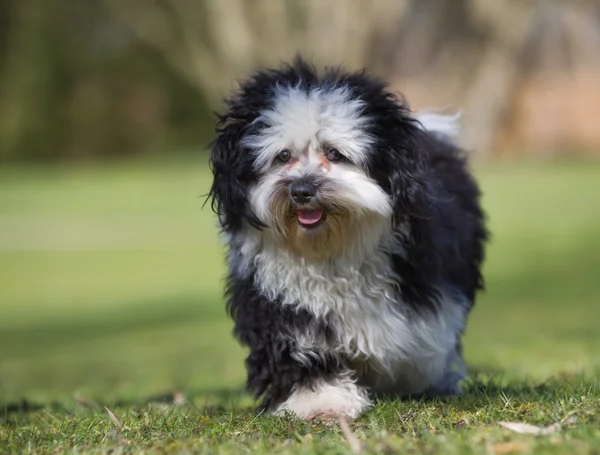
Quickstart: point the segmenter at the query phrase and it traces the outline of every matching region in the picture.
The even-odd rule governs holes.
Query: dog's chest
[[[252,260],[256,268],[255,283],[264,295],[276,304],[286,305],[307,310],[320,324],[312,324],[291,328],[297,350],[294,354],[299,362],[308,362],[325,354],[339,355],[363,365],[369,370],[373,369],[387,373],[388,377],[397,376],[398,372],[412,380],[424,376],[435,377],[441,374],[447,355],[454,346],[464,321],[464,307],[457,301],[443,296],[438,311],[415,315],[402,299],[398,285],[401,278],[395,274],[388,255],[383,252],[377,252],[360,262],[343,261],[320,264],[309,264],[279,250],[269,251],[258,252]],[[324,322],[327,326],[328,334],[323,330]]]
[[[279,251],[270,253],[262,252],[255,257],[256,273],[256,283],[262,292],[273,301],[307,310],[318,321],[326,323],[333,333],[333,337],[325,337],[318,325],[295,328],[299,350],[311,355],[326,352],[334,352],[354,357],[375,358],[384,363],[394,358],[403,357],[415,343],[413,330],[409,327],[407,309],[401,302],[398,287],[398,278],[393,271],[388,257],[383,252],[375,254],[358,263],[342,261],[319,264],[311,264]]]

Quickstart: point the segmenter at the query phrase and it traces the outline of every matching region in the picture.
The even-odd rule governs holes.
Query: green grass
[[[210,181],[202,162],[164,164],[126,164],[97,167],[9,168],[0,170],[0,453],[347,453],[351,450],[339,427],[320,422],[307,423],[255,414],[252,401],[243,391],[245,351],[232,339],[221,296],[224,266],[213,215],[201,206]],[[471,373],[463,396],[442,401],[382,401],[351,426],[366,453],[600,453],[600,286],[600,163],[563,164],[499,165],[478,170],[493,236],[485,269],[488,288],[478,301],[467,330],[465,350]],[[562,421],[562,431],[546,436],[518,435],[500,427],[498,421],[513,421],[544,425]],[[174,405],[173,394],[182,394],[188,401]],[[120,423],[113,421],[104,406],[112,410]]]

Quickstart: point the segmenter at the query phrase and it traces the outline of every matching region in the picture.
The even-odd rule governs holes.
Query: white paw
[[[289,412],[304,420],[309,420],[317,418],[328,419],[334,419],[338,417],[345,417],[351,419],[355,419],[371,405],[366,389],[358,386],[350,379],[342,377],[330,382],[320,382],[313,388],[297,388],[288,399],[276,409],[275,414],[281,415]]]

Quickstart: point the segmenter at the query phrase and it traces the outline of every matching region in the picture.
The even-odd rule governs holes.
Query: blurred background
[[[65,397],[138,398],[181,390],[191,393],[237,390],[244,384],[243,351],[232,338],[222,299],[223,249],[218,240],[215,217],[202,203],[210,184],[207,146],[222,98],[253,69],[290,60],[298,51],[318,65],[364,67],[389,81],[392,89],[404,95],[413,109],[440,107],[449,112],[461,111],[464,129],[459,141],[469,150],[481,185],[493,235],[486,265],[488,292],[480,297],[467,332],[466,354],[474,373],[541,378],[596,372],[600,366],[600,280],[600,199],[600,0],[527,0],[0,0],[0,403],[24,399],[45,401]]]

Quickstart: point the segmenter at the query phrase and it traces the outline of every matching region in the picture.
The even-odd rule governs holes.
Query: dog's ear
[[[377,79],[365,77],[361,72],[349,76],[347,81],[366,101],[363,115],[371,119],[368,132],[375,139],[373,152],[367,163],[368,172],[390,197],[392,203],[394,228],[407,222],[412,226],[419,218],[424,216],[427,209],[428,192],[425,174],[427,169],[426,138],[423,134],[418,122],[411,114],[409,107],[402,97],[388,91],[383,82]]]
[[[245,122],[233,120],[227,116],[222,116],[216,128],[217,136],[211,143],[210,164],[214,179],[208,196],[212,209],[218,215],[221,226],[225,231],[230,232],[239,230],[245,220],[251,225],[259,229],[265,226],[252,211],[248,200],[249,186],[256,178],[253,168],[252,156],[249,150],[244,149],[241,145],[241,140],[245,131]]]
[[[410,115],[405,107],[398,103],[387,111],[381,122],[379,135],[382,139],[379,145],[380,149],[374,156],[379,161],[375,167],[380,173],[377,179],[390,196],[393,210],[393,216],[392,221],[395,228],[402,226],[410,232],[410,242],[417,251],[424,251],[430,248],[433,241],[431,226],[432,210],[435,205],[431,203],[432,191],[430,184],[431,179],[426,175],[429,171],[427,147],[429,142],[427,137],[417,123]]]
[[[426,155],[421,139],[422,135],[420,131],[409,127],[400,142],[401,146],[393,151],[393,158],[389,176],[390,192],[392,199],[394,218],[393,220],[395,224],[407,219],[413,224],[419,219],[426,218],[429,205],[429,194],[426,175],[427,170],[426,163]]]
[[[417,123],[410,115],[408,109],[392,95],[382,91],[370,114],[375,120],[372,124],[371,134],[377,138],[375,146],[377,150],[373,153],[369,163],[369,173],[390,196],[393,210],[393,223],[395,227],[408,221],[412,225],[412,221],[424,216],[427,210],[428,193],[426,173],[427,168],[426,138],[422,133]]]

